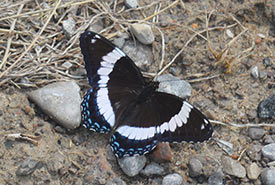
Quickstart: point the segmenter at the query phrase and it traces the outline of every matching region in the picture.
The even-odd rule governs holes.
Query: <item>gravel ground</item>
[[[50,115],[45,113],[44,109],[28,99],[27,93],[51,83],[53,78],[50,73],[48,78],[41,73],[41,79],[43,83],[27,86],[22,85],[26,79],[16,75],[16,69],[9,71],[8,75],[0,77],[0,144],[0,184],[189,184],[235,184],[274,185],[275,173],[275,138],[274,117],[275,39],[275,5],[273,1],[230,1],[222,0],[218,1],[183,1],[156,16],[149,20],[154,38],[153,44],[145,45],[138,42],[135,45],[131,35],[126,32],[115,35],[111,40],[122,47],[125,52],[146,72],[156,72],[160,64],[162,47],[161,31],[165,40],[165,51],[164,64],[168,63],[184,47],[183,51],[165,72],[187,81],[192,85],[192,92],[189,101],[203,112],[212,120],[216,120],[225,123],[236,123],[238,126],[213,124],[215,132],[212,140],[202,143],[191,144],[187,143],[170,145],[172,154],[169,162],[156,161],[153,154],[118,161],[112,153],[108,144],[110,135],[99,134],[91,132],[80,126],[74,129],[67,129],[62,126]],[[57,35],[67,35],[61,38],[68,42],[76,29],[86,24],[96,13],[91,13],[90,17],[84,16],[83,10],[88,7],[96,8],[90,2],[71,9],[68,7],[58,11],[54,21],[64,15],[62,23],[56,28],[60,30]],[[58,76],[54,81],[74,80],[64,73],[72,75],[82,75],[83,79],[79,80],[74,79],[81,88],[81,96],[87,89],[88,83],[83,72],[83,63],[77,41],[73,45],[76,52],[65,60],[60,59],[63,66],[64,76]],[[116,12],[123,10],[121,15],[113,12],[114,19],[123,17],[129,20],[141,20],[174,3],[165,1],[151,5],[152,1],[146,0],[140,1],[138,7],[150,6],[141,10],[125,8],[123,1],[117,1]],[[189,42],[194,34],[206,29],[206,9],[208,13],[215,9],[209,21],[209,40],[212,49],[218,54],[227,47],[225,58],[213,57],[207,44],[205,31],[195,37]],[[90,28],[99,31],[111,25],[112,20],[104,13]],[[129,27],[124,24],[121,28],[118,23],[104,35],[115,33]],[[265,99],[268,101],[262,104],[264,113],[259,113],[258,104]],[[262,128],[255,126],[264,123],[271,124]],[[0,43],[2,48],[6,47],[7,39]],[[77,62],[65,63],[70,61],[71,56]],[[11,44],[12,52],[16,52],[16,48]],[[114,5],[110,3],[111,8],[110,12],[114,11]],[[248,127],[240,127],[245,124],[252,124]],[[8,68],[2,68],[0,72],[4,72]],[[68,11],[65,15],[59,11]],[[30,78],[30,82],[34,83],[34,78]],[[272,118],[260,118],[268,115]],[[145,41],[151,42],[152,37]],[[31,14],[28,18],[33,19]]]

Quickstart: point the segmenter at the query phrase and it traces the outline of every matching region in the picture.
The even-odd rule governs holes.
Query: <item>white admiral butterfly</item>
[[[156,91],[160,82],[154,82],[143,77],[140,70],[130,58],[122,51],[105,38],[98,34],[86,30],[80,37],[80,47],[83,54],[89,82],[92,87],[85,95],[81,104],[82,110],[82,122],[83,126],[91,130],[102,133],[114,132],[110,140],[111,147],[115,155],[120,158],[125,156],[142,155],[149,152],[155,148],[158,142],[179,142],[184,141],[201,142],[208,139],[212,136],[213,130],[211,125],[207,118],[198,110],[181,98],[171,94]]]

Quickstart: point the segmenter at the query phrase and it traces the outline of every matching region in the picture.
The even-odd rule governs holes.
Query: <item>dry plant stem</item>
[[[203,81],[212,79],[221,76],[219,74],[217,75],[215,75],[207,77],[197,79],[191,80],[186,80],[187,82],[192,83]]]
[[[245,128],[250,127],[275,127],[275,124],[262,123],[260,124],[242,124],[228,123],[224,123],[219,121],[213,120],[209,120],[211,123],[218,124],[229,127]]]
[[[10,48],[13,37],[13,35],[11,33],[13,32],[17,19],[14,19],[12,23],[10,28],[10,32],[8,33],[10,33],[7,44],[7,48],[6,48],[4,56],[1,64],[0,65],[0,71],[6,63],[7,59],[8,58],[10,54],[9,53]],[[19,8],[17,14],[18,15],[20,14],[24,6],[24,4],[22,4]]]
[[[20,139],[28,141],[36,145],[38,145],[38,141],[40,140],[40,136],[35,136],[27,134],[24,134],[18,133],[16,134],[8,134],[7,137],[11,137],[16,139]]]
[[[238,161],[240,161],[243,155],[247,149],[248,148],[244,148],[241,153],[237,160]]]
[[[20,56],[13,64],[2,73],[0,75],[0,79],[18,63],[21,61],[21,60],[28,52],[34,45],[35,43],[39,38],[47,26],[49,22],[54,14],[59,5],[60,5],[61,1],[62,0],[59,0],[56,4],[56,5],[52,12],[48,18],[46,22],[40,31],[38,35],[37,35],[29,46]]]
[[[45,12],[51,11],[55,9],[56,11],[55,6],[54,8],[44,9],[45,10],[32,11],[25,13],[17,15],[10,16],[2,18],[0,18],[0,22],[1,21],[13,18],[27,16],[25,15],[39,14]],[[78,2],[74,3],[70,2],[63,5],[57,7],[57,9],[64,8],[69,6],[73,6],[80,5],[96,1],[94,0],[85,0],[87,1]]]
[[[169,9],[175,5],[180,1],[178,0],[177,0],[168,6],[164,8],[158,12],[154,13],[154,14],[144,19],[139,21],[139,23],[145,22],[149,20],[163,12],[168,9]]]
[[[162,51],[161,55],[161,59],[159,67],[159,69],[161,69],[164,63],[165,53],[165,40],[163,32],[162,33],[161,29],[159,29],[156,25],[157,30],[160,32],[162,40],[162,49],[161,53]]]
[[[271,161],[273,162],[270,162],[266,165],[271,166],[275,166],[275,161]]]
[[[11,33],[19,34],[26,35],[30,35],[30,33],[26,31],[22,31],[14,30],[13,28],[12,33],[11,30],[11,29],[0,28],[0,32],[5,33]]]

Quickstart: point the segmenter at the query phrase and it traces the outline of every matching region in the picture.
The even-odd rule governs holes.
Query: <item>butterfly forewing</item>
[[[84,57],[85,65],[90,85],[92,86],[92,89],[88,91],[83,100],[82,105],[82,123],[87,128],[101,133],[110,132],[111,128],[115,126],[115,121],[120,112],[124,109],[128,102],[135,98],[135,94],[145,83],[140,71],[133,61],[128,57],[118,48],[106,39],[100,35],[92,32],[84,32],[80,38],[80,45],[82,53]]]

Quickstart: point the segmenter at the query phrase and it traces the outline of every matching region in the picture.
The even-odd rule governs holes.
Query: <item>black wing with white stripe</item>
[[[114,133],[111,137],[111,146],[116,156],[120,158],[125,156],[142,155],[153,150],[158,142],[171,142],[192,141],[194,142],[207,140],[211,137],[213,132],[212,127],[207,119],[202,113],[187,102],[176,96],[169,94],[155,91],[158,87],[158,82],[147,81],[142,75],[139,69],[130,58],[119,49],[106,39],[98,34],[91,32],[84,32],[80,38],[80,46],[84,59],[89,81],[92,87],[85,96],[82,102],[82,123],[87,128],[101,133],[109,132],[113,129]]]

